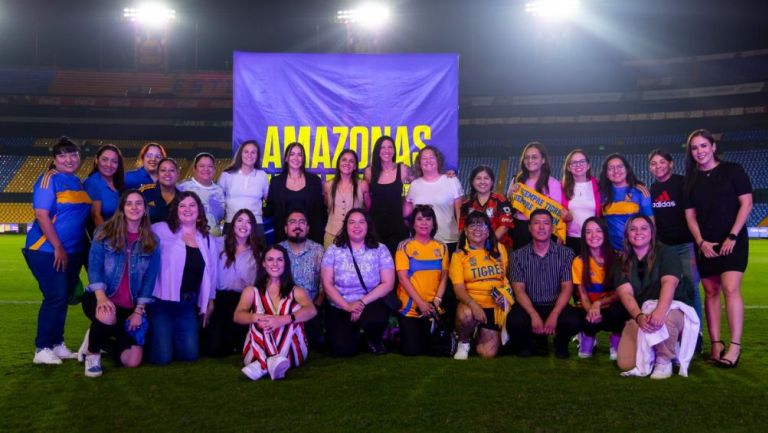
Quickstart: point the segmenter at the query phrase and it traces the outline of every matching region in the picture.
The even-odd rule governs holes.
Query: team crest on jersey
[[[502,211],[503,209],[503,213],[507,214],[511,214],[511,208],[508,206],[503,206]]]
[[[477,261],[475,257],[471,257],[469,261],[470,266],[475,266],[477,265]]]
[[[434,248],[434,254],[437,258],[438,257],[442,254],[441,253],[440,249],[436,248],[435,250]]]
[[[418,250],[414,250],[412,253],[413,258],[414,257],[418,257],[419,255],[419,254]]]
[[[485,211],[487,215],[489,218],[493,218],[494,213],[494,209],[492,208],[487,208]]]

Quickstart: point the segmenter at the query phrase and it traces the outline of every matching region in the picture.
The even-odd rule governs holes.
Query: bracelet
[[[142,306],[143,307],[139,307],[137,306],[133,312],[142,316],[145,316],[146,314],[145,308]]]
[[[295,315],[292,312],[290,315],[290,322],[291,324],[295,323],[296,319]]]
[[[642,313],[637,314],[634,319],[637,323],[640,316],[644,316],[647,314],[640,312]]]
[[[358,300],[362,303],[363,307],[366,307],[367,305],[363,299],[362,298]]]
[[[701,250],[702,245],[705,241],[703,238],[698,244],[698,246]]]

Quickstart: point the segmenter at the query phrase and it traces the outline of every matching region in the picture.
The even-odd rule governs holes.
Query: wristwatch
[[[737,235],[733,233],[729,233],[727,236],[727,239],[735,241],[737,239]]]

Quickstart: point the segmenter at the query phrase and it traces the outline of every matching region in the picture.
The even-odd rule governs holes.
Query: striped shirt
[[[532,243],[521,248],[513,253],[510,268],[510,283],[524,283],[525,291],[534,306],[553,306],[562,289],[560,283],[572,281],[571,268],[571,263],[573,259],[573,253],[570,249],[550,241],[550,245],[544,257],[538,255],[533,249]]]

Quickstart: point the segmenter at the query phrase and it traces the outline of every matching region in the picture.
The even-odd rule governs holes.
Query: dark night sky
[[[627,58],[665,57],[764,48],[768,47],[768,30],[762,30],[760,20],[768,15],[768,0],[581,0],[591,11],[592,18],[587,25],[560,26],[543,30],[522,12],[524,0],[389,0],[395,19],[379,40],[382,52],[456,52],[460,54],[462,73],[480,82],[508,74],[536,77],[545,69],[566,75],[570,69],[581,73],[603,67],[608,68]],[[198,39],[198,69],[223,70],[233,50],[272,52],[336,52],[344,50],[344,29],[331,21],[336,10],[353,3],[336,0],[236,1],[232,0],[179,0],[168,2],[178,11],[179,19],[173,28],[170,53],[171,70],[190,70],[194,68],[195,43]],[[129,69],[132,64],[132,29],[121,17],[123,8],[131,3],[111,0],[27,1],[0,0],[0,67],[27,66],[114,70]]]

